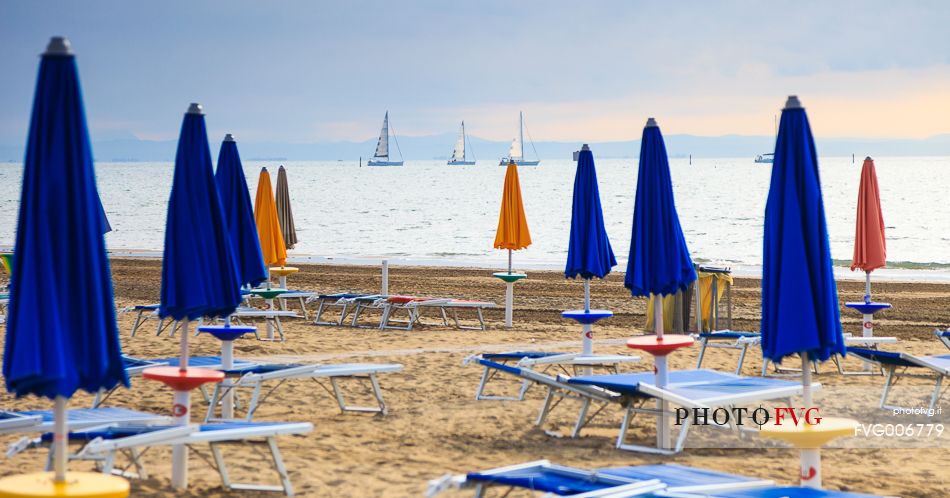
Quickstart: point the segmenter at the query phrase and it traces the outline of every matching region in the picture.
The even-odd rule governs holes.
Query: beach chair
[[[317,301],[318,305],[314,320],[314,324],[318,325],[337,326],[341,326],[355,305],[353,299],[368,296],[371,294],[359,293],[335,293],[331,294],[318,294],[307,299],[308,303]],[[323,316],[327,311],[339,308],[339,318],[335,320],[324,319]]]
[[[897,343],[897,338],[893,337],[871,336],[873,337],[854,336],[851,334],[844,334],[845,345],[849,347],[857,347],[867,349],[878,350],[881,344],[893,344]],[[833,354],[832,359],[839,373],[843,375],[885,375],[884,368],[878,368],[874,370],[848,370],[844,368],[844,358]],[[863,364],[876,365],[876,363],[868,361],[858,355],[858,357]]]
[[[757,332],[749,332],[726,330],[719,330],[710,332],[703,332],[692,335],[700,342],[700,348],[696,368],[701,369],[705,353],[707,348],[714,348],[738,350],[740,351],[735,373],[740,374],[748,348],[761,343],[761,334]]]
[[[950,348],[950,329],[945,330],[935,330],[934,333],[937,338],[948,348]]]
[[[307,434],[314,428],[311,423],[265,422],[226,422],[222,423],[183,426],[169,425],[150,425],[104,426],[83,430],[74,430],[69,433],[70,442],[82,444],[80,451],[68,456],[72,460],[95,461],[103,473],[115,473],[129,477],[148,477],[140,456],[148,449],[163,446],[208,444],[224,488],[228,490],[271,491],[282,491],[287,496],[294,496],[293,487],[276,440],[278,436]],[[232,480],[221,447],[227,444],[249,444],[259,442],[265,444],[268,448],[274,469],[279,476],[280,484],[238,483]],[[49,447],[47,470],[51,467],[54,455],[52,449],[52,433],[46,433],[40,437],[18,445],[18,451],[36,447]],[[125,469],[116,469],[116,458],[119,454],[125,456],[129,462]],[[137,472],[131,473],[126,470],[134,466]]]
[[[71,409],[67,411],[67,426],[71,429],[80,429],[105,425],[154,424],[170,423],[171,417],[123,408],[88,408],[86,409]],[[53,410],[8,411],[0,410],[0,434],[31,432],[45,432],[53,430]]]
[[[353,412],[379,414],[385,416],[388,412],[378,377],[381,374],[398,372],[403,368],[401,364],[350,363],[342,364],[293,364],[271,363],[242,360],[234,360],[232,369],[224,369],[219,356],[194,356],[189,358],[189,366],[220,370],[226,374],[226,380],[216,384],[212,393],[202,392],[209,407],[204,420],[208,422],[224,420],[217,415],[223,398],[229,392],[249,392],[249,400],[243,408],[245,421],[251,421],[258,408],[279,388],[290,379],[312,379],[333,397],[342,413]],[[150,366],[178,366],[178,357],[149,360],[125,357],[128,376],[134,377]],[[372,406],[351,404],[348,400],[353,394],[344,388],[347,381],[361,384],[371,392],[376,404]],[[98,393],[94,406],[100,406],[109,397],[110,393]]]
[[[930,398],[929,409],[934,410],[938,402],[945,392],[942,385],[945,378],[950,377],[950,355],[917,356],[906,353],[882,351],[871,349],[848,347],[847,352],[858,356],[866,360],[879,364],[885,370],[885,382],[879,404],[880,408],[891,409],[902,408],[897,406],[887,404],[887,399],[891,390],[902,378],[925,378],[934,380],[934,387]]]
[[[382,302],[383,312],[380,323],[380,329],[390,329],[412,330],[415,324],[419,322],[425,310],[436,310],[440,313],[443,326],[449,326],[448,313],[451,312],[456,327],[465,330],[486,330],[483,314],[483,310],[496,307],[495,303],[490,302],[472,301],[447,298],[427,298],[407,296],[391,296]],[[477,327],[461,325],[458,315],[458,310],[474,310],[479,324]],[[407,315],[405,321],[396,321],[392,318],[401,311],[405,311]]]
[[[669,372],[669,385],[664,389],[654,385],[655,377],[653,373],[594,375],[575,377],[554,377],[522,367],[504,365],[487,360],[479,360],[479,363],[545,386],[548,390],[536,423],[541,428],[551,412],[565,399],[575,399],[582,403],[570,437],[577,437],[582,429],[590,423],[609,406],[620,406],[624,414],[615,445],[617,449],[664,454],[673,454],[681,451],[693,421],[693,409],[732,408],[738,406],[780,399],[788,400],[802,393],[802,384],[793,381],[741,376],[709,370],[682,370]],[[633,417],[639,413],[657,415],[656,410],[642,407],[646,401],[658,398],[666,401],[672,406],[687,408],[688,414],[681,426],[674,448],[666,449],[626,443],[626,435]],[[740,435],[739,429],[734,426],[725,426]],[[813,384],[813,388],[819,388],[820,384]]]
[[[287,305],[288,301],[295,301],[299,304],[302,316],[305,320],[309,320],[309,312],[306,305],[310,300],[318,295],[318,293],[304,290],[289,290],[274,298],[277,302],[278,306],[281,311],[290,311]],[[260,299],[264,299],[257,295],[251,294],[244,294],[245,300],[249,302],[251,298]]]
[[[543,493],[547,496],[571,496],[575,498],[618,498],[640,496],[644,497],[693,498],[872,498],[874,495],[787,486],[775,486],[774,481],[674,464],[660,464],[605,468],[590,470],[553,464],[546,460],[531,462],[454,476],[450,475],[429,482],[426,494],[428,498],[450,489],[473,489],[475,497],[483,497],[489,489],[500,489],[505,497],[513,490],[524,490]]]
[[[639,362],[641,357],[632,355],[585,355],[578,353],[570,353],[535,351],[513,351],[515,352],[486,353],[470,356],[463,360],[463,366],[482,359],[505,365],[514,364],[527,367],[540,367],[539,371],[543,374],[548,374],[552,369],[568,375],[574,375],[595,369],[616,373],[620,373],[620,365]],[[500,395],[486,394],[487,385],[500,377],[498,369],[488,366],[484,366],[480,381],[475,396],[475,400],[500,400],[523,401],[527,392],[534,383],[526,379],[520,380],[519,389],[516,395]]]

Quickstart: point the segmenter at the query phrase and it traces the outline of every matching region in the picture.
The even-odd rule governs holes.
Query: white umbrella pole
[[[816,448],[802,448],[800,454],[801,470],[800,468],[801,486],[818,489],[821,489],[821,466],[820,449]],[[812,379],[812,371],[808,355],[805,351],[800,354],[802,361],[803,402],[805,411],[813,407]]]
[[[586,322],[582,327],[583,336],[582,343],[582,353],[585,355],[592,355],[592,335],[593,337],[592,328],[592,324]],[[585,312],[590,312],[590,279],[584,279],[584,306]]]
[[[66,409],[67,399],[63,396],[57,396],[54,401],[54,427],[53,452],[54,482],[59,483],[66,483],[66,474],[68,454],[68,447],[67,418]]]
[[[382,266],[381,289],[381,295],[385,296],[389,295],[388,287],[389,285],[389,265],[388,260],[382,260]]]
[[[176,489],[186,489],[188,480],[187,464],[188,458],[188,449],[185,444],[172,446],[172,486]],[[190,392],[186,390],[176,390],[174,394],[173,419],[175,425],[188,425],[190,420]],[[188,364],[188,337],[190,336],[189,321],[186,317],[182,322],[180,342],[180,371],[186,371]]]
[[[670,449],[670,441],[669,418],[667,412],[667,403],[657,398],[656,405],[658,411],[657,426],[657,448]],[[664,329],[663,306],[663,296],[654,294],[653,298],[655,334],[658,340],[663,338]],[[666,388],[668,381],[668,368],[666,355],[655,356],[656,376],[656,384],[658,388],[662,389]]]

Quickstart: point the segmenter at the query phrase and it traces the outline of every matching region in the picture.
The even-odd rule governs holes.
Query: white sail
[[[522,146],[519,140],[517,138],[513,139],[509,149],[508,158],[516,160],[521,159],[523,155]]]
[[[460,162],[465,160],[465,146],[464,125],[463,121],[459,133],[453,152],[452,161]]]
[[[388,143],[389,137],[388,110],[385,115],[384,120],[379,138],[374,157],[385,158],[389,158],[389,147]]]

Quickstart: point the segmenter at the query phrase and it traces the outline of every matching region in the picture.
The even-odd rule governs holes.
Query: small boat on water
[[[446,163],[449,165],[475,165],[474,153],[471,161],[467,160],[466,155],[466,138],[464,121],[462,121],[460,130],[453,152],[451,159]]]
[[[764,154],[760,154],[755,157],[754,162],[756,163],[771,164],[773,163],[774,155],[773,153],[766,153]]]
[[[523,153],[524,133],[524,126],[523,113],[519,111],[519,131],[517,137],[513,139],[507,156],[500,159],[499,166],[507,166],[509,162],[513,162],[519,166],[537,166],[540,162],[537,157],[537,153],[535,148],[535,160],[526,160]],[[532,149],[534,149],[534,145],[532,140]]]
[[[400,161],[391,161],[389,151],[389,128],[388,111],[386,111],[381,131],[373,158],[367,162],[367,166],[403,166],[404,162],[402,159],[401,150],[399,150],[398,141],[396,141],[397,150],[400,156]],[[395,141],[395,133],[393,137]]]

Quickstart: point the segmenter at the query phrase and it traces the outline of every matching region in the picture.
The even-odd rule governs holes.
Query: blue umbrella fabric
[[[76,62],[65,39],[55,37],[41,59],[27,144],[16,237],[3,367],[7,389],[19,396],[33,394],[49,398],[70,397],[79,389],[92,393],[120,385],[129,386],[123,365],[114,308],[110,269],[103,236],[104,228]]]
[[[220,148],[215,179],[230,239],[235,262],[237,266],[238,282],[242,285],[256,286],[267,279],[267,275],[263,260],[253,209],[245,176],[236,143],[231,134],[227,134]]]
[[[624,284],[633,296],[668,295],[687,288],[697,278],[681,227],[675,205],[667,152],[661,132],[654,119],[650,117],[642,135],[638,176],[632,226],[631,244]]]
[[[833,276],[831,256],[819,176],[816,150],[806,113],[795,96],[789,98],[782,115],[777,139],[769,193],[765,211],[761,326],[763,355],[775,363],[792,354],[807,353],[809,359],[824,361],[834,354],[844,354],[845,350],[840,321],[836,284]]]
[[[195,319],[202,317],[225,317],[233,312],[241,300],[239,279],[228,232],[213,172],[204,116],[199,104],[192,104],[184,117],[177,149],[173,182],[167,213],[159,317],[170,317],[176,320]]]
[[[580,276],[585,279],[605,277],[617,263],[606,233],[600,199],[595,166],[592,153],[586,145],[579,153],[574,185],[571,226],[567,261],[564,274],[568,279]]]

